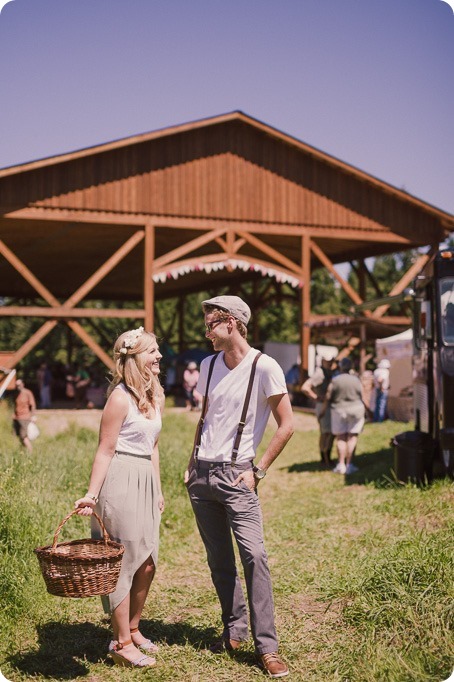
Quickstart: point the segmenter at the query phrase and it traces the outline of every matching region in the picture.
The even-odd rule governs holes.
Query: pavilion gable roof
[[[389,231],[414,239],[415,245],[427,242],[428,230],[442,239],[454,226],[454,217],[335,158],[240,112],[227,114],[167,128],[0,170],[0,202],[3,213],[26,206],[99,212],[113,212],[161,216],[176,216],[233,221],[249,221],[286,226],[332,227],[342,233],[343,228]]]

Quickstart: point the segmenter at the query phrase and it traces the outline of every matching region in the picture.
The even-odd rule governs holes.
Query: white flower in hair
[[[144,330],[143,325],[137,329],[128,332],[123,341],[123,345],[121,349],[120,348],[120,353],[127,354],[128,350],[134,348],[139,338],[143,334]]]

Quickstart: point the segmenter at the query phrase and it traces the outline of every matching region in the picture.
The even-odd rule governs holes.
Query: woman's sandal
[[[145,655],[133,660],[129,660],[118,652],[130,645],[133,644],[132,639],[130,639],[122,643],[113,641],[109,644],[109,654],[116,665],[127,667],[150,667],[156,665],[156,659],[149,656]]]
[[[154,653],[158,652],[159,648],[156,644],[149,639],[146,639],[143,643],[139,644],[134,643],[136,647],[148,653]],[[130,629],[131,635],[135,634],[139,632],[139,627]]]

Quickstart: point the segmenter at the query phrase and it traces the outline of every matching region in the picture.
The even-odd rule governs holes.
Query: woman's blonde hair
[[[142,327],[138,329],[122,333],[115,342],[114,349],[114,357],[115,365],[111,382],[108,391],[109,396],[119,383],[123,383],[136,402],[141,413],[148,414],[150,405],[156,407],[157,402],[163,395],[163,389],[158,379],[145,364],[145,354],[152,343],[156,341],[156,336],[152,333],[144,331]]]

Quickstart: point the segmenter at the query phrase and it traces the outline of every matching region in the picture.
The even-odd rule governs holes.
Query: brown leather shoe
[[[272,678],[277,678],[284,677],[289,675],[289,670],[287,666],[280,657],[276,651],[271,653],[267,653],[260,656],[261,662],[264,669]]]
[[[230,652],[241,648],[242,642],[237,640],[231,639],[222,639],[213,645],[209,647],[208,651],[217,654],[217,653]]]

